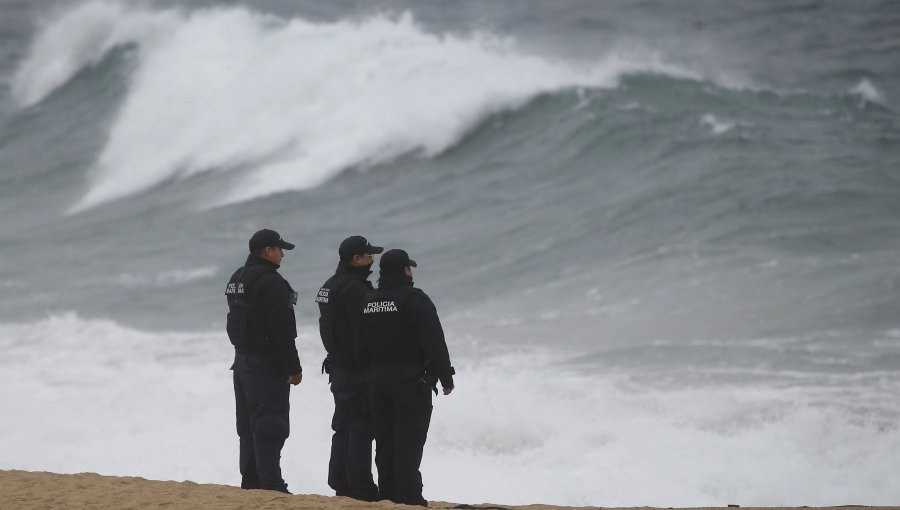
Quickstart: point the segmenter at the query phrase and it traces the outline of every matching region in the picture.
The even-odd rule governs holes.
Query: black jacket
[[[432,385],[439,379],[443,388],[453,387],[453,371],[442,327],[434,304],[424,292],[414,287],[411,279],[401,275],[381,276],[378,289],[368,293],[362,311],[360,323],[361,330],[360,355],[368,370],[371,381],[393,381],[400,382],[424,377]]]
[[[226,289],[226,297],[229,308],[227,329],[229,336],[237,351],[246,354],[268,355],[277,358],[285,374],[290,375],[301,373],[302,369],[295,343],[297,335],[296,324],[293,307],[296,302],[297,295],[286,280],[276,271],[280,266],[250,254],[243,266],[233,274]]]
[[[357,372],[361,367],[358,359],[359,331],[359,313],[364,303],[366,294],[374,288],[367,278],[371,273],[368,267],[355,267],[342,262],[338,266],[336,273],[323,284],[315,298],[320,310],[320,333],[331,367]]]

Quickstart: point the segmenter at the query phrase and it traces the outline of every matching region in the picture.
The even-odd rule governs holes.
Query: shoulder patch
[[[245,293],[244,286],[244,282],[239,282],[235,283],[230,281],[227,285],[225,295],[241,295]]]

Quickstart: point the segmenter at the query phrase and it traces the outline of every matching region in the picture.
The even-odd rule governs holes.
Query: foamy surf
[[[887,390],[900,388],[896,374],[873,374],[869,379],[838,376],[831,385],[729,384],[672,384],[666,372],[647,373],[622,369],[604,373],[570,371],[558,355],[545,350],[474,357],[450,342],[460,377],[453,397],[438,397],[423,466],[426,494],[430,499],[619,506],[713,506],[736,501],[752,505],[890,504],[900,498],[900,489],[890,484],[900,433],[852,410],[863,400],[892,414],[898,410]],[[61,314],[34,322],[1,324],[0,396],[12,411],[0,418],[0,467],[59,472],[94,472],[238,485],[230,373],[231,347],[222,331],[152,332],[126,327],[111,321]],[[303,383],[293,390],[292,432],[281,461],[288,484],[297,492],[330,494],[325,478],[329,452],[331,399],[326,380],[316,369],[323,354],[314,328],[303,328],[298,343],[306,371]],[[450,340],[460,337],[453,319],[447,325]]]

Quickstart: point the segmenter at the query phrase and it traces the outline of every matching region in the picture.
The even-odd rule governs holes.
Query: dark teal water
[[[506,3],[414,6],[403,4],[298,5],[265,2],[255,10],[275,13],[266,20],[242,10],[182,12],[92,5],[60,14],[22,2],[7,2],[1,71],[5,77],[0,144],[2,279],[7,288],[0,311],[6,317],[35,317],[65,309],[145,326],[202,327],[218,321],[220,303],[211,297],[242,254],[246,236],[263,224],[277,228],[300,245],[284,269],[306,291],[330,271],[335,245],[347,234],[360,231],[389,246],[405,246],[424,260],[420,279],[451,309],[479,309],[483,303],[502,301],[517,311],[528,304],[525,289],[544,295],[543,308],[587,310],[640,300],[626,318],[600,318],[597,325],[645,330],[648,336],[798,334],[841,328],[896,327],[900,136],[895,109],[897,10],[893,2],[724,5],[714,3]],[[211,59],[232,53],[235,67],[212,84],[203,80]],[[302,61],[305,37],[334,37],[315,49],[321,61]],[[413,20],[382,16],[377,26],[368,15],[408,10]],[[310,91],[313,110],[291,88]],[[363,20],[357,30],[337,24],[346,19]],[[72,213],[93,192],[101,198]],[[442,44],[436,33],[457,39],[458,45]],[[196,48],[206,36],[217,49]],[[389,80],[421,72],[407,82]],[[404,54],[395,45],[417,47]]]

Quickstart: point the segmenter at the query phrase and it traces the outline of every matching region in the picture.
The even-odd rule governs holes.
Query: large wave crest
[[[376,15],[362,20],[316,23],[300,18],[284,19],[239,7],[196,10],[152,10],[110,2],[92,2],[62,13],[44,26],[14,78],[13,93],[23,106],[39,102],[84,67],[94,65],[116,46],[133,45],[138,50],[128,93],[111,127],[109,137],[91,175],[89,190],[72,209],[80,210],[149,189],[159,183],[207,172],[239,171],[239,179],[216,203],[232,203],[278,192],[315,187],[345,169],[378,164],[409,153],[433,156],[453,145],[471,128],[491,113],[518,107],[539,94],[579,87],[613,87],[625,73],[650,72],[693,78],[692,72],[666,64],[658,55],[609,52],[587,66],[526,53],[511,39],[485,33],[437,34],[421,28],[410,15]]]

